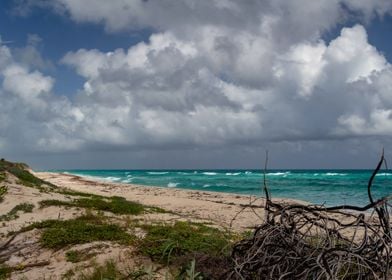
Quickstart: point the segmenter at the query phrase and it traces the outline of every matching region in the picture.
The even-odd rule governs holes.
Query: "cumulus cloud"
[[[362,26],[357,25],[351,28],[343,28],[340,36],[333,40],[328,44],[322,41],[312,42],[307,41],[292,46],[288,51],[281,53],[268,49],[269,53],[274,54],[269,59],[271,71],[257,71],[258,79],[267,82],[257,85],[231,70],[230,79],[222,79],[227,70],[227,63],[216,61],[206,49],[204,41],[187,41],[178,38],[171,33],[164,33],[153,35],[149,43],[141,43],[126,50],[104,53],[94,50],[83,50],[66,54],[62,62],[76,68],[74,69],[87,80],[79,96],[81,102],[85,104],[95,104],[112,111],[111,115],[116,115],[116,135],[122,135],[125,143],[131,139],[130,143],[139,143],[138,136],[142,135],[143,143],[151,142],[151,145],[168,144],[205,144],[246,142],[250,140],[321,139],[331,137],[349,136],[352,129],[348,124],[361,124],[350,120],[351,114],[356,114],[361,107],[366,109],[371,119],[373,109],[371,99],[377,97],[368,92],[376,75],[390,69],[390,65],[376,49],[368,43],[366,31]],[[231,61],[238,59],[249,52],[247,46],[242,48],[237,43],[237,50]],[[356,92],[360,81],[364,87],[361,92]],[[245,61],[240,63],[244,69],[250,64]],[[370,127],[366,134],[372,134],[375,130]],[[127,131],[126,127],[132,127],[136,130]],[[111,126],[106,121],[103,126]],[[307,116],[310,111],[312,117]]]
[[[89,0],[87,5],[85,1],[57,0],[52,2],[38,1],[40,6],[48,6],[77,22],[90,22],[103,24],[108,32],[120,32],[131,29],[152,28],[153,33],[147,42],[141,42],[128,48],[104,52],[97,49],[82,49],[64,54],[61,62],[75,70],[86,81],[73,100],[52,94],[54,78],[43,74],[38,63],[22,63],[16,54],[6,46],[0,44],[0,70],[3,79],[0,97],[7,101],[0,104],[0,131],[11,135],[1,139],[1,148],[19,143],[13,139],[30,137],[31,150],[76,151],[113,147],[125,150],[135,148],[157,149],[243,145],[280,141],[283,146],[304,141],[320,141],[355,137],[388,136],[392,135],[392,67],[383,55],[368,42],[366,29],[360,24],[343,28],[338,36],[329,42],[323,41],[323,33],[345,21],[354,12],[360,11],[365,19],[391,12],[389,1],[361,1],[339,0],[311,1],[253,1],[241,2],[228,0],[200,1],[114,1]],[[18,104],[24,104],[14,120],[8,117]],[[36,1],[29,0],[30,8]]]

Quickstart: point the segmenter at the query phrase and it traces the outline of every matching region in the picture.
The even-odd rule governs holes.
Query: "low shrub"
[[[99,217],[93,216],[83,216],[75,219],[62,221],[58,220],[47,220],[42,222],[34,223],[31,225],[22,229],[21,231],[27,231],[35,228],[44,230],[41,236],[40,241],[43,246],[48,248],[59,249],[71,245],[87,243],[97,241],[115,241],[128,244],[134,240],[134,237],[124,231],[123,229],[116,225],[112,224],[105,224]]]
[[[96,210],[103,211],[111,212],[115,214],[129,214],[136,215],[140,214],[144,212],[145,208],[142,204],[135,202],[129,201],[124,198],[120,197],[115,197],[105,198],[93,197],[91,198],[82,198],[76,199],[72,201],[50,200],[44,200],[40,202],[40,207],[58,206],[62,206],[77,207]]]

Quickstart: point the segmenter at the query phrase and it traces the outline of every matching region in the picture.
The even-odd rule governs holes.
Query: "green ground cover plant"
[[[29,213],[30,213],[33,211],[34,205],[29,203],[22,203],[17,205],[6,214],[0,216],[0,221],[8,221],[13,220],[18,218],[18,212]]]
[[[215,255],[228,254],[231,241],[231,235],[216,228],[210,227],[203,224],[179,221],[172,225],[146,225],[142,226],[147,233],[145,237],[139,242],[139,248],[142,253],[149,256],[154,260],[169,263],[174,259],[178,257],[197,252]]]
[[[6,175],[4,171],[3,171],[1,172],[0,173],[0,182],[4,181],[6,179]]]
[[[6,186],[1,186],[0,189],[0,202],[2,202],[4,198],[4,197],[8,191],[8,187]]]
[[[2,264],[0,266],[0,279],[9,279],[10,276],[12,272],[12,268],[6,265]]]
[[[96,241],[114,241],[126,244],[131,244],[135,237],[129,234],[123,229],[117,225],[105,223],[100,217],[88,215],[89,216],[82,216],[78,218],[70,220],[47,220],[42,222],[34,223],[22,229],[21,231],[27,231],[35,228],[39,229],[43,229],[40,240],[41,244],[45,247],[49,248],[58,249],[63,248],[69,245],[88,243]]]
[[[123,214],[138,215],[147,212],[165,213],[169,212],[163,209],[156,207],[145,206],[137,202],[129,201],[124,198],[120,197],[96,197],[86,197],[75,199],[71,201],[57,200],[46,200],[40,201],[40,207],[58,206],[75,207],[84,208],[93,210],[104,211],[110,212],[116,214]]]
[[[40,202],[40,207],[59,206],[78,207],[83,208],[101,211],[106,211],[111,212],[115,214],[129,214],[136,215],[140,214],[144,212],[145,208],[142,204],[135,202],[129,201],[123,198],[119,197],[102,198],[96,197],[90,198],[81,198],[75,199],[71,201],[51,200],[44,200]]]

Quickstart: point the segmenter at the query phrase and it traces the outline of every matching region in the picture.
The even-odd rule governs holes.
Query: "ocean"
[[[65,172],[71,174],[118,183],[130,183],[143,185],[185,189],[231,193],[235,194],[265,196],[262,191],[263,177],[263,171],[259,170],[56,170],[56,172]],[[369,201],[367,195],[367,184],[373,170],[270,170],[266,172],[267,183],[272,197],[297,199],[328,206],[346,204],[359,206],[366,205]],[[392,171],[379,171],[379,173],[375,179],[372,191],[374,198],[380,198],[387,195],[392,194]]]

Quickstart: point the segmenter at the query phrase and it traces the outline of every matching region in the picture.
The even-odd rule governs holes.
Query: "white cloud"
[[[112,53],[103,53],[96,50],[85,50],[67,54],[62,61],[72,66],[86,78],[85,90],[79,94],[85,104],[97,104],[112,110],[111,116],[116,114],[120,127],[132,126],[137,134],[146,136],[155,145],[170,144],[213,144],[219,142],[245,142],[251,139],[312,139],[333,137],[339,126],[350,122],[341,121],[362,106],[370,112],[373,107],[367,107],[366,103],[353,105],[353,99],[357,103],[366,102],[368,98],[355,99],[354,92],[358,81],[365,83],[362,95],[369,96],[368,88],[375,76],[390,67],[382,55],[368,43],[365,29],[358,25],[351,28],[344,28],[339,36],[328,45],[324,41],[296,43],[286,52],[281,53],[267,45],[262,52],[249,51],[250,40],[240,40],[234,45],[235,39],[244,38],[244,33],[232,35],[233,42],[223,41],[224,47],[222,53],[215,50],[216,39],[221,38],[222,33],[215,32],[211,37],[199,35],[204,40],[186,41],[170,33],[154,34],[148,44],[143,43],[135,46],[126,51],[118,50]],[[252,63],[261,69],[266,68],[262,60],[269,61],[269,71],[251,71],[253,81],[235,68],[246,70]],[[231,54],[229,63],[213,54],[226,55],[227,44],[232,44],[237,50]],[[115,135],[120,139],[129,133],[116,127]],[[133,135],[129,143],[137,145],[140,138]],[[122,106],[130,109],[121,118]],[[85,63],[93,57],[98,57],[92,64]],[[351,124],[361,125],[349,118]],[[230,81],[220,78],[227,75]],[[313,117],[307,117],[310,110]],[[252,43],[258,43],[256,37]],[[372,134],[372,130],[363,134]],[[250,59],[243,59],[247,54]]]
[[[366,31],[362,26],[358,25],[351,28],[342,28],[341,36],[331,42],[327,54],[326,54],[334,67],[339,67],[339,75],[343,74],[347,78],[347,82],[353,82],[359,79],[369,76],[373,71],[379,71],[387,67],[387,63],[383,55],[379,54],[375,47],[368,43]]]
[[[288,53],[280,56],[273,70],[277,78],[283,81],[291,81],[297,84],[293,90],[297,91],[299,95],[306,97],[312,94],[315,86],[318,82],[323,72],[324,68],[327,63],[324,57],[327,48],[324,42],[319,42],[315,44],[304,43],[293,46]]]
[[[342,130],[338,129],[337,133],[347,134],[347,131],[356,135],[392,135],[392,109],[374,109],[370,114],[368,120],[358,115],[351,115],[343,116],[338,119],[339,123],[347,130]]]
[[[68,54],[62,59],[63,62],[70,65],[75,65],[79,66],[76,69],[78,74],[84,77],[90,77],[90,78],[98,76],[101,68],[105,66],[106,59],[111,56],[111,53],[106,54],[106,55],[97,50],[92,50],[88,51],[82,48],[72,55]]]
[[[73,100],[52,94],[54,79],[35,69],[38,65],[20,63],[7,46],[0,45],[0,69],[3,80],[0,97],[8,100],[0,105],[0,131],[8,131],[7,145],[17,144],[16,138],[30,138],[31,149],[55,151],[93,149],[100,147],[115,147],[119,149],[218,146],[276,141],[296,142],[300,141],[333,139],[375,135],[392,136],[391,118],[392,106],[392,68],[381,53],[369,43],[365,28],[360,25],[343,28],[338,36],[330,42],[323,41],[321,35],[343,21],[347,15],[341,6],[342,1],[259,1],[241,2],[226,0],[202,1],[129,1],[90,1],[57,0],[56,10],[67,13],[74,21],[103,23],[109,32],[152,26],[156,31],[148,40],[127,48],[105,52],[95,49],[82,49],[65,54],[61,62],[73,68],[86,81]],[[384,14],[391,10],[382,0],[371,6],[361,2],[344,1],[352,10],[360,10],[369,18],[375,13]],[[9,116],[21,101],[26,106],[13,121]],[[11,125],[22,128],[10,130]]]
[[[381,16],[392,11],[392,5],[389,0],[321,0],[317,1],[307,0],[288,1],[284,0],[253,0],[240,2],[233,0],[215,0],[211,1],[199,0],[180,0],[176,1],[168,0],[153,1],[135,0],[118,0],[114,1],[96,0],[55,0],[51,1],[41,0],[14,0],[16,4],[14,11],[22,15],[28,15],[33,7],[49,7],[58,13],[66,16],[77,22],[86,22],[102,24],[108,32],[116,32],[126,30],[137,30],[141,28],[151,28],[161,31],[171,30],[180,33],[184,36],[199,26],[214,26],[236,30],[249,30],[254,33],[259,32],[268,33],[275,42],[286,44],[295,41],[317,37],[324,31],[334,26],[339,22],[345,20],[348,12],[361,13],[367,20],[376,14]],[[269,33],[271,29],[276,32]]]
[[[5,68],[3,72],[3,89],[11,93],[15,94],[28,101],[29,100],[35,99],[40,96],[48,93],[52,89],[53,83],[53,79],[44,75],[38,71],[30,72],[25,68],[19,65],[12,64]]]

